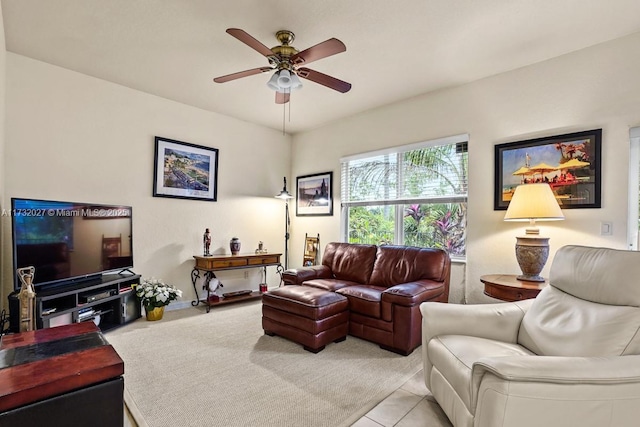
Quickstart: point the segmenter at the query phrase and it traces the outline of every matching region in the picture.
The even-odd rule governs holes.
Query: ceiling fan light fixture
[[[297,74],[293,73],[291,75],[291,79],[292,81],[290,89],[292,90],[296,90],[302,88],[303,85],[302,84]]]
[[[277,70],[272,76],[268,82],[267,81],[267,86],[271,89],[275,91],[278,91],[280,88],[278,84],[278,81],[279,73]]]
[[[292,81],[291,74],[288,70],[284,69],[279,72],[279,75],[277,79],[277,82],[280,88],[290,88],[292,84]]]

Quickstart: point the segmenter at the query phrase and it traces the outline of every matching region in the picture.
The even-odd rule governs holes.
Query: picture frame
[[[548,182],[553,190],[562,209],[583,208],[601,208],[601,147],[602,129],[592,130],[495,145],[495,173],[494,210],[506,210],[517,185],[537,182]]]
[[[156,136],[155,141],[153,196],[209,201],[217,201],[218,153],[218,149]]]
[[[332,183],[333,171],[296,177],[296,216],[333,216],[333,198]]]

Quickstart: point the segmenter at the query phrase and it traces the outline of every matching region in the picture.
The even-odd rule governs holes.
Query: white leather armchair
[[[499,427],[568,427],[611,427],[640,426],[640,252],[576,246],[566,246],[557,251],[550,270],[550,284],[535,299],[511,303],[472,305],[456,305],[427,302],[421,305],[423,320],[422,330],[425,383],[455,427]]]

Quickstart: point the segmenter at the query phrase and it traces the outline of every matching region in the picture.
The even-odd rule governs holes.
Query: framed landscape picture
[[[323,173],[297,177],[296,198],[296,216],[329,216],[333,215],[332,172],[327,172]]]
[[[155,136],[155,156],[153,197],[166,197],[213,201],[217,200],[218,149],[188,143]]]
[[[495,145],[495,173],[494,210],[506,210],[517,185],[533,183],[548,183],[553,191],[562,209],[577,208],[601,208],[601,145],[602,129],[587,131]]]

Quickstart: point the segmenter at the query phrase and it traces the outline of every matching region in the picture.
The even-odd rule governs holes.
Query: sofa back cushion
[[[636,280],[640,275],[640,252],[575,246],[565,246],[556,253],[550,271],[550,285],[541,292],[525,315],[519,331],[518,342],[537,354],[549,356],[617,356],[629,354],[640,354],[640,290]]]
[[[448,277],[450,266],[450,259],[447,253],[440,249],[403,246],[384,245],[377,248],[377,257],[369,283],[371,285],[385,287],[426,279],[442,282]]]
[[[355,244],[332,242],[326,246],[323,256],[322,264],[330,268],[333,274],[334,278],[341,280],[367,284],[371,275],[376,257],[377,246],[373,245]]]

